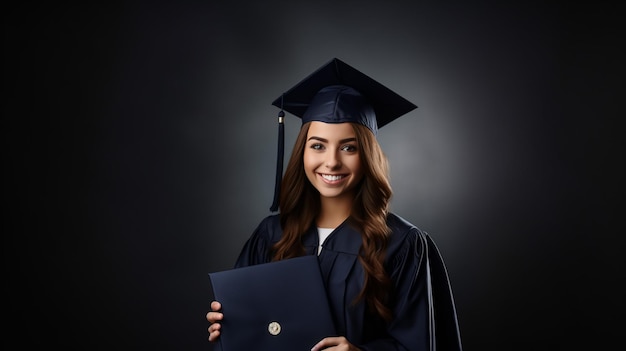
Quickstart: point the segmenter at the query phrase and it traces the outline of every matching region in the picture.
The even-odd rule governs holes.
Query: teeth
[[[322,177],[327,180],[331,181],[335,181],[340,179],[344,177],[341,175],[331,175],[323,174]]]

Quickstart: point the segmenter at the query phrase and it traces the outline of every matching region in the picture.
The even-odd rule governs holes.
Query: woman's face
[[[303,159],[305,173],[310,182],[318,191],[322,197],[332,197],[353,196],[355,187],[363,177],[363,173],[359,155],[360,151],[354,130],[350,123],[328,123],[313,121],[310,125],[307,135]]]

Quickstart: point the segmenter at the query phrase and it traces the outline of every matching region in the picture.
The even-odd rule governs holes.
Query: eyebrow
[[[315,136],[312,136],[307,139],[307,142],[311,140],[316,140],[322,142],[328,143],[328,141],[327,139]],[[343,143],[351,142],[356,141],[356,138],[354,137],[350,137],[352,138],[341,139],[339,142],[340,144]]]

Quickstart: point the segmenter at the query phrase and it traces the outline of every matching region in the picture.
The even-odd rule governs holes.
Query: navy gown
[[[446,269],[440,253],[429,235],[395,214],[388,214],[387,223],[392,232],[389,239],[385,267],[393,283],[390,305],[393,315],[392,321],[388,323],[369,311],[364,301],[353,302],[363,287],[364,270],[357,257],[361,243],[361,234],[346,221],[336,228],[324,242],[319,261],[338,335],[344,336],[353,344],[363,350],[409,350],[413,351],[462,350],[454,301]],[[234,267],[241,267],[268,262],[272,259],[269,255],[271,246],[279,240],[282,234],[279,215],[270,215],[263,220],[245,244]],[[316,255],[319,241],[316,227],[312,226],[303,237],[302,241],[308,255]]]

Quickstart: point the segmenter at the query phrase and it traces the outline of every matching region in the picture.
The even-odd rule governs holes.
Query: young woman
[[[262,221],[243,248],[235,266],[241,267],[306,255],[318,255],[320,265],[338,335],[321,339],[311,350],[461,350],[461,346],[456,313],[446,270],[437,248],[428,235],[389,210],[392,191],[389,180],[387,160],[375,137],[378,127],[387,123],[380,114],[387,114],[386,118],[395,119],[382,105],[390,100],[404,103],[398,95],[384,96],[385,102],[377,101],[380,95],[389,94],[387,89],[335,58],[280,98],[280,106],[289,111],[289,104],[303,89],[315,92],[303,112],[291,110],[304,120],[280,187],[280,213],[269,216]],[[210,341],[216,341],[220,334],[221,305],[215,300],[207,316]],[[379,95],[372,95],[372,84]]]

